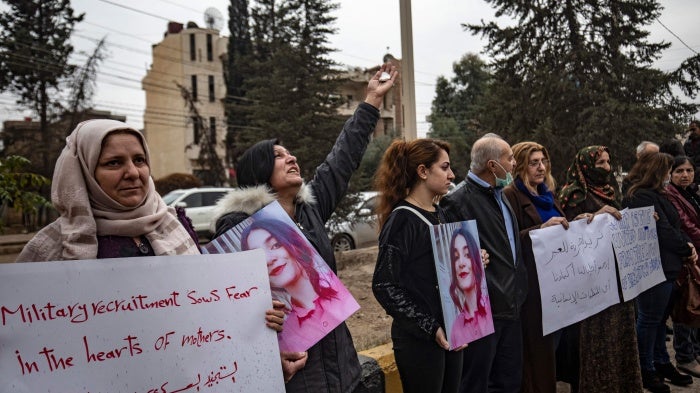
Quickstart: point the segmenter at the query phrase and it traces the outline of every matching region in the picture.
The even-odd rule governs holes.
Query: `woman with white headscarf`
[[[53,178],[51,197],[54,206],[60,214],[59,218],[43,229],[27,244],[16,261],[44,261],[163,255],[199,254],[197,239],[190,222],[182,212],[167,206],[156,192],[149,168],[150,158],[148,149],[143,136],[139,131],[120,121],[99,119],[81,122],[66,140],[66,146],[57,160]]]

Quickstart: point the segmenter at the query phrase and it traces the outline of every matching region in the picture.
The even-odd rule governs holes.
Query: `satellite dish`
[[[219,10],[213,7],[210,7],[205,10],[204,15],[204,21],[207,28],[217,30],[222,30],[224,20],[223,16]]]

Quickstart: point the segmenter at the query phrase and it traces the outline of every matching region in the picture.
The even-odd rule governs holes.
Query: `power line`
[[[698,54],[698,52],[696,51],[691,47],[687,44],[676,34],[660,21],[660,20],[657,16],[656,21],[663,27],[677,39],[687,48],[693,52],[693,53]]]
[[[154,14],[138,9],[121,4],[117,3],[107,0],[98,0],[105,3],[132,11],[159,19],[164,20],[168,22],[172,21],[172,20],[159,15]]]
[[[176,6],[177,7],[191,11],[199,13],[201,13],[201,10],[198,10],[193,8],[187,7],[172,1],[166,0],[159,0],[159,1]]]

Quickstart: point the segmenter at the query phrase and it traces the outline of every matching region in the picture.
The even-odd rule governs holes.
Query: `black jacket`
[[[373,293],[380,304],[393,319],[393,327],[400,329],[417,338],[432,342],[439,327],[445,328],[430,232],[431,228],[413,212],[403,209],[397,209],[390,214],[380,233],[379,240],[379,250],[372,285]],[[439,209],[434,214],[403,201],[396,206],[408,206],[415,209],[434,225],[445,222],[445,217]]]
[[[379,110],[368,104],[362,103],[351,118],[346,122],[342,131],[324,162],[317,168],[313,179],[302,187],[296,199],[296,221],[301,224],[302,231],[333,271],[337,272],[335,257],[324,225],[346,192],[350,178],[359,165],[379,116]],[[345,393],[352,392],[360,381],[361,371],[359,361],[347,325],[343,323],[309,350],[306,366],[293,377],[286,385],[286,392],[306,392],[313,393],[322,392]],[[265,186],[233,190],[217,204],[217,213],[216,236],[220,235],[275,199],[275,195]]]
[[[689,245],[690,238],[681,231],[680,218],[678,212],[671,202],[663,195],[657,191],[648,189],[638,189],[631,198],[625,197],[623,204],[624,207],[635,208],[653,206],[659,218],[656,222],[656,226],[662,267],[667,280],[675,280],[680,272],[683,262],[683,258],[691,255],[692,251]]]
[[[492,187],[483,187],[467,177],[456,189],[441,200],[441,204],[449,220],[453,222],[476,219],[479,236],[480,246],[488,252],[490,263],[485,270],[493,317],[495,319],[517,320],[520,316],[520,310],[527,293],[527,274],[521,251],[517,218],[506,197],[502,196],[504,202],[511,214],[515,239],[516,261],[514,263],[503,216]]]

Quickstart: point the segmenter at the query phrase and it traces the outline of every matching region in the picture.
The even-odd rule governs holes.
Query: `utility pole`
[[[416,107],[413,50],[412,27],[411,0],[399,0],[400,4],[401,47],[402,53],[401,70],[402,104],[403,108],[402,112],[404,117],[403,122],[404,134],[405,140],[413,140],[417,138]]]

